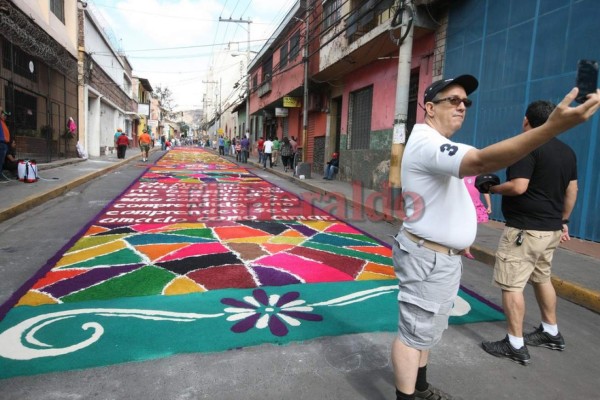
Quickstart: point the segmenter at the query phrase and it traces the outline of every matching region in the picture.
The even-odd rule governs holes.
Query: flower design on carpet
[[[232,307],[225,308],[224,312],[232,314],[226,319],[229,321],[239,321],[230,328],[234,333],[245,333],[253,327],[260,329],[264,329],[268,327],[273,335],[278,336],[283,336],[287,335],[289,331],[286,324],[293,327],[297,327],[301,325],[300,320],[311,321],[323,321],[322,315],[311,313],[314,309],[306,304],[305,300],[300,300],[298,292],[288,292],[280,296],[276,294],[268,296],[264,290],[260,289],[253,290],[253,295],[244,297],[244,301],[231,298],[225,298],[220,301],[224,304]]]

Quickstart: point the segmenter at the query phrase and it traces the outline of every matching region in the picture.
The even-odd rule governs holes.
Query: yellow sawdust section
[[[127,247],[124,241],[120,240],[108,243],[95,247],[84,250],[69,253],[62,257],[58,262],[54,268],[58,268],[88,260],[98,256],[106,254],[117,251],[123,249]]]
[[[229,243],[252,243],[261,244],[270,242],[271,236],[253,236],[255,237],[239,238],[229,239],[224,241],[224,242]]]
[[[83,237],[75,243],[73,247],[68,250],[69,253],[91,247],[101,245],[106,243],[115,241],[122,238],[129,236],[129,234],[117,234],[113,235],[89,236]]]
[[[182,276],[174,279],[164,288],[163,293],[165,295],[177,295],[198,292],[204,292],[207,290],[186,276]]]
[[[48,304],[58,304],[59,302],[54,298],[46,294],[35,291],[30,290],[20,299],[16,306],[36,306]]]
[[[337,222],[317,221],[302,221],[303,224],[311,228],[319,231],[322,232],[330,226],[337,223]]]
[[[298,245],[304,242],[306,239],[304,236],[300,235],[296,236],[275,236],[268,240],[268,243],[273,244],[279,244]]]
[[[167,226],[158,227],[158,228],[145,231],[139,233],[148,233],[165,232],[177,230],[194,229],[205,229],[207,224],[201,223],[177,223],[175,224],[171,224]]]

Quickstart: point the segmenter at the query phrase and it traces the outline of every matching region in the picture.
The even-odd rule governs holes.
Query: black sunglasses
[[[461,102],[464,103],[465,107],[468,108],[472,105],[472,100],[471,100],[467,98],[461,98],[457,96],[452,96],[444,98],[435,100],[435,99],[431,101],[432,103],[437,104],[441,102],[446,101],[450,103],[451,105],[455,106],[459,106]]]

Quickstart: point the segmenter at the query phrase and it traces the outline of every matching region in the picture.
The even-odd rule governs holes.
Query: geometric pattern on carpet
[[[213,352],[267,343],[281,344],[326,336],[397,329],[397,286],[389,247],[311,204],[309,197],[305,200],[261,179],[244,168],[201,148],[177,149],[169,151],[95,218],[80,236],[72,240],[66,250],[52,257],[34,278],[3,305],[0,326],[0,378],[105,365],[192,352]],[[484,300],[461,289],[450,323],[466,323],[503,319],[502,314]]]

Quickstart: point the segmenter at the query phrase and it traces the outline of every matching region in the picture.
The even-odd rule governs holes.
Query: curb
[[[9,205],[7,208],[0,210],[0,223],[5,221],[61,195],[72,189],[109,172],[141,156],[139,155],[116,163],[104,168],[75,179],[57,187],[28,197],[16,205]],[[76,163],[74,162],[59,165],[61,166]]]

